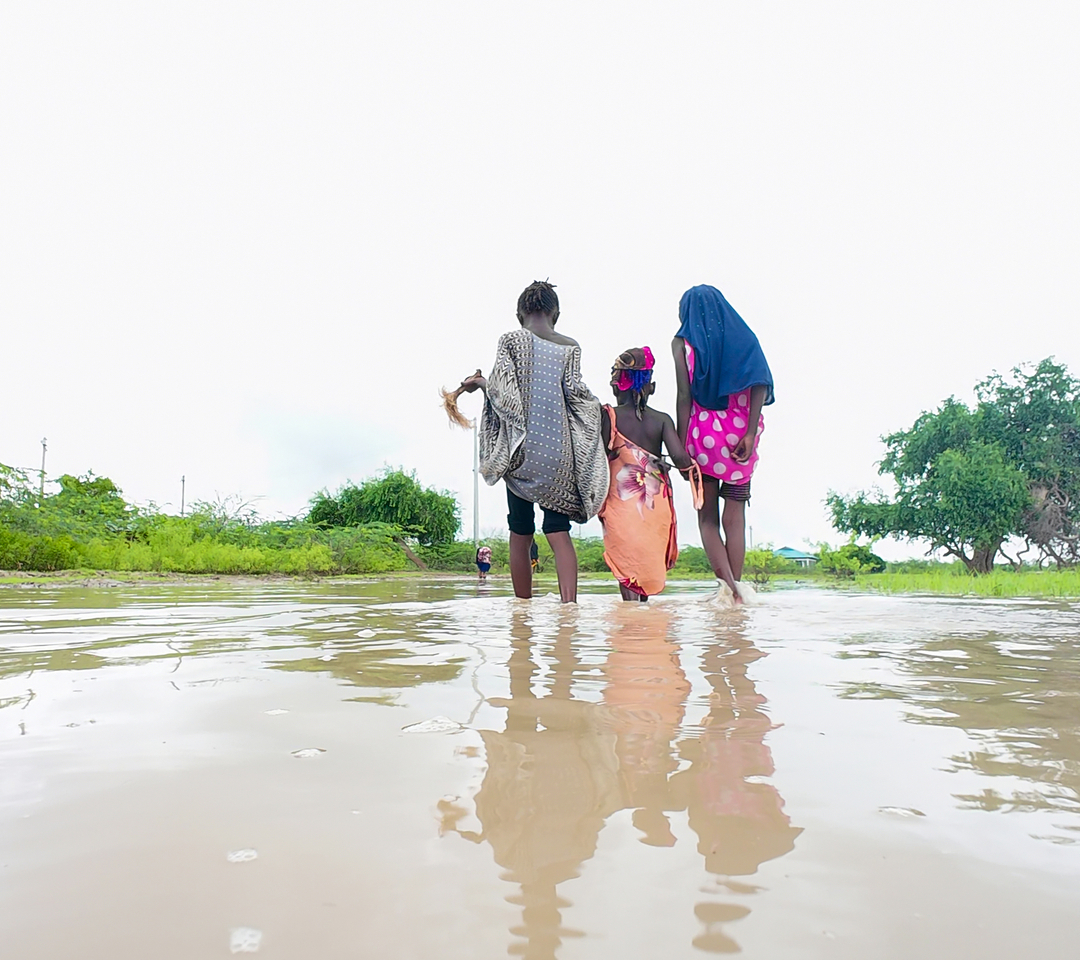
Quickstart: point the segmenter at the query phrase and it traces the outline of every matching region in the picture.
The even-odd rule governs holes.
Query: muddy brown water
[[[1080,954],[1080,609],[1063,603],[870,596],[808,589],[777,590],[741,613],[717,608],[703,585],[684,584],[650,605],[622,604],[607,587],[567,609],[548,596],[524,603],[465,579],[304,585],[287,583],[0,590],[0,955],[4,958],[213,958],[253,952],[268,958],[673,958],[741,952],[750,958],[946,958]]]

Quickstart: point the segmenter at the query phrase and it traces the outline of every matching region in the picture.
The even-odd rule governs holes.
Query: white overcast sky
[[[1080,251],[1080,4],[1060,2],[534,3],[6,2],[0,12],[0,342],[3,353],[0,462],[33,467],[48,436],[48,473],[93,471],[116,479],[130,499],[178,506],[182,474],[190,500],[240,492],[269,515],[300,512],[312,492],[398,464],[463,498],[465,531],[471,531],[471,437],[447,428],[436,390],[491,362],[497,335],[513,327],[516,296],[530,280],[551,278],[564,305],[560,329],[582,342],[586,380],[602,396],[613,357],[630,345],[651,344],[659,359],[657,407],[674,409],[669,346],[683,289],[714,283],[758,333],[776,378],[750,516],[756,540],[795,545],[832,536],[822,502],[828,490],[851,491],[875,483],[881,437],[990,373],[1053,354],[1080,374],[1076,268]],[[506,529],[504,492],[482,490],[481,529]],[[681,540],[698,542],[694,518],[681,491]]]

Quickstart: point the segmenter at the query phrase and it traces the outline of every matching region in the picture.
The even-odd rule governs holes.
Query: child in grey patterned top
[[[570,535],[570,521],[583,523],[596,514],[606,497],[609,474],[601,432],[601,406],[580,378],[580,345],[554,330],[559,314],[559,303],[552,284],[538,281],[527,287],[518,300],[517,315],[521,328],[499,338],[495,363],[489,379],[478,373],[462,382],[460,389],[465,392],[484,390],[485,402],[480,429],[480,470],[489,486],[503,479],[507,487],[511,574],[516,597],[531,598],[532,584],[529,554],[535,532],[534,505],[539,503],[544,513],[543,529],[554,554],[562,602],[577,602],[577,558]]]

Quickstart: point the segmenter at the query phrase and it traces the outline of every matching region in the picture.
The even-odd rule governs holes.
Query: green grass
[[[902,593],[989,597],[1080,597],[1080,570],[1011,571],[999,570],[989,575],[975,577],[947,570],[922,572],[898,572],[864,575],[851,579],[801,574],[780,574],[770,579],[770,584],[798,581],[825,588],[844,588],[893,594]],[[468,570],[419,570],[414,568],[345,574],[335,571],[306,570],[299,573],[280,570],[256,569],[249,556],[246,563],[238,563],[236,557],[220,558],[218,564],[192,563],[189,556],[182,562],[165,565],[189,569],[120,570],[103,567],[83,567],[52,572],[28,572],[0,577],[0,585],[24,584],[30,581],[59,585],[103,578],[125,582],[197,581],[205,576],[236,575],[245,576],[330,576],[335,578],[364,577],[377,579],[475,576],[475,567]],[[557,583],[553,564],[535,577],[539,586],[553,589]],[[713,580],[712,575],[693,571],[684,573],[677,570],[670,573],[673,580]],[[580,577],[583,582],[613,582],[609,572],[582,571]],[[509,573],[505,569],[493,572],[499,580],[509,580]],[[214,572],[206,571],[204,567],[217,565],[228,570]],[[247,565],[247,570],[236,569]]]
[[[856,587],[886,593],[923,593],[958,596],[999,597],[1080,597],[1080,569],[1059,570],[1031,570],[1015,571],[999,569],[989,574],[974,576],[949,570],[934,570],[923,572],[889,572],[856,576],[854,583]]]
[[[201,530],[194,519],[163,518],[139,531],[137,537],[95,536],[80,540],[67,535],[52,536],[17,530],[0,523],[0,569],[14,571],[97,570],[246,575],[257,574],[281,574],[299,576],[319,576],[348,573],[380,573],[404,569],[410,564],[398,543],[381,525],[323,530],[304,525],[289,527],[269,525],[252,529],[240,527],[217,535]]]

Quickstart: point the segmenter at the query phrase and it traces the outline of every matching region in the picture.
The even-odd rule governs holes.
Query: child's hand
[[[482,376],[481,370],[478,369],[473,375],[462,381],[459,389],[464,392],[471,393],[478,389],[486,390],[487,382],[486,378]]]
[[[756,437],[756,431],[748,430],[746,434],[739,440],[732,452],[732,459],[740,463],[747,463],[753,453]]]

